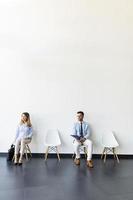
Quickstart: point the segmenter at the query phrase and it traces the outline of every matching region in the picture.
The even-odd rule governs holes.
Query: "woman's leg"
[[[25,145],[30,143],[31,141],[32,140],[28,138],[28,140],[26,137],[25,139],[21,139],[21,143],[20,152],[19,164],[22,164],[22,161],[25,148]]]
[[[17,139],[15,143],[15,155],[14,162],[16,165],[18,161],[18,157],[20,146],[20,144],[21,140],[19,139]]]

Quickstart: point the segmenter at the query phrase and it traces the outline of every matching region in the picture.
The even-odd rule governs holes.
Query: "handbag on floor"
[[[12,161],[14,154],[15,148],[16,147],[12,144],[9,150],[8,151],[7,157],[7,161]]]

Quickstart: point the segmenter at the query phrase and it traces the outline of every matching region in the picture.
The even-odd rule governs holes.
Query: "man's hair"
[[[77,114],[82,114],[84,117],[84,112],[82,111],[78,111]]]

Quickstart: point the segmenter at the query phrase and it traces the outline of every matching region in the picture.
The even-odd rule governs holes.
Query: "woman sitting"
[[[22,165],[23,154],[24,154],[25,149],[25,145],[30,143],[32,139],[32,125],[30,120],[30,116],[29,113],[25,112],[23,114],[22,112],[20,124],[18,125],[16,133],[15,142],[15,155],[14,164],[17,165],[17,164]]]

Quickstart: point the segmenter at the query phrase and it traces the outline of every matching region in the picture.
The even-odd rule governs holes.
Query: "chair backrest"
[[[59,135],[59,131],[56,129],[49,129],[46,134],[45,140],[45,144],[51,146],[56,146],[61,145],[61,141]]]
[[[111,147],[109,148],[113,147],[111,148],[115,147],[119,146],[119,145],[115,137],[113,132],[111,131],[107,133],[104,133],[102,136],[102,146],[107,147]]]

